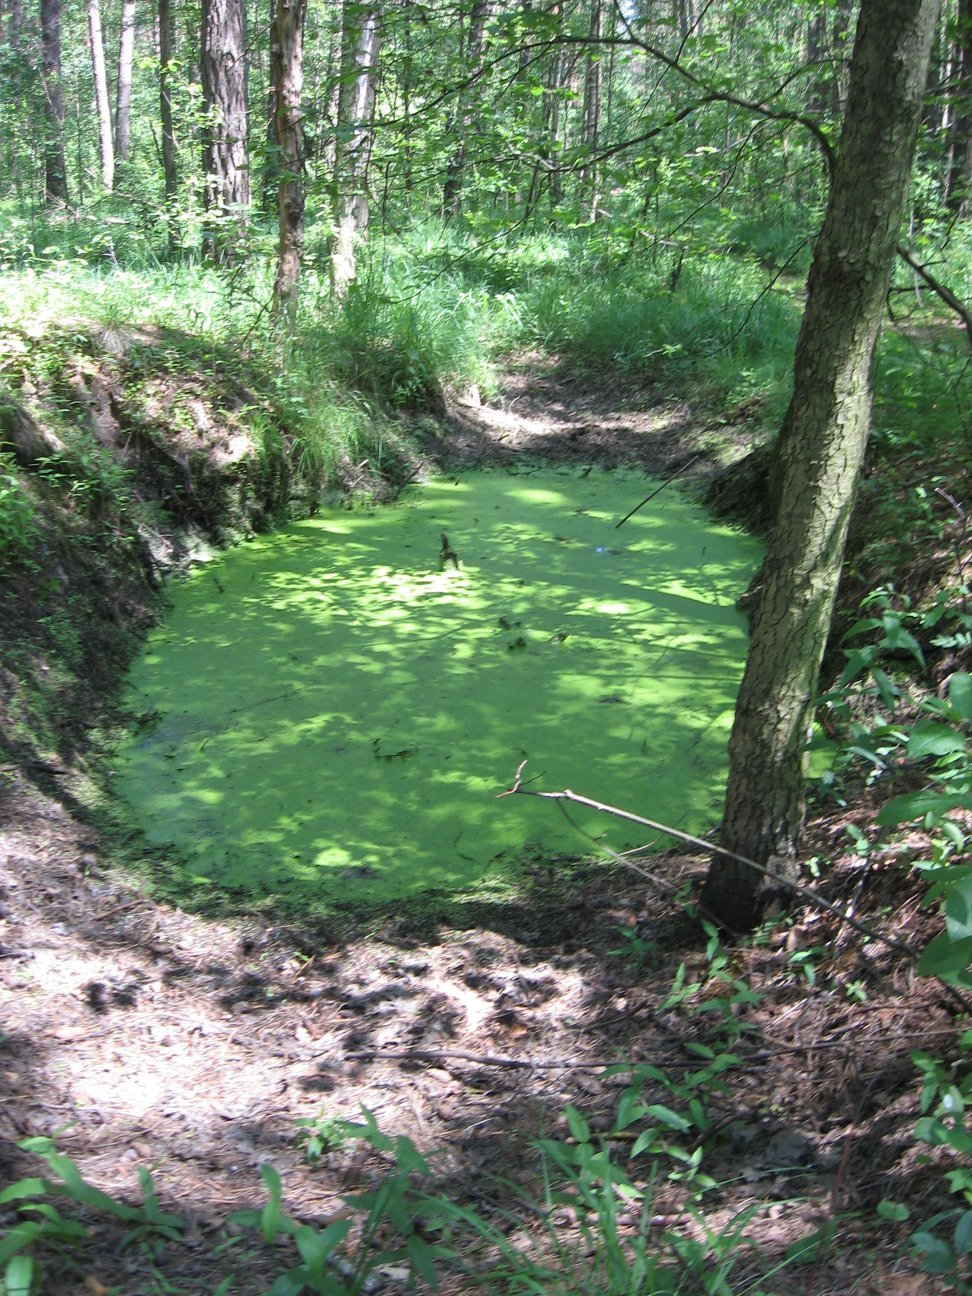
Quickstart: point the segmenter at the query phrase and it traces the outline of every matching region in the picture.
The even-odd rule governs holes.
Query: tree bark
[[[169,0],[158,0],[159,82],[161,140],[165,201],[167,218],[169,250],[175,252],[179,244],[177,210],[178,178],[177,153],[171,99],[172,31],[172,18]]]
[[[131,106],[136,14],[134,0],[122,0],[121,20],[117,74],[115,126],[115,155],[117,163],[125,163],[130,160],[131,146]]]
[[[48,203],[68,203],[68,195],[64,132],[65,113],[61,75],[60,0],[40,0],[40,7],[45,115],[45,196]]]
[[[967,217],[972,199],[972,0],[958,0],[956,19],[956,42],[953,58],[953,72],[951,77],[953,106],[950,127],[949,152],[945,188],[945,200],[948,207],[961,217]]]
[[[336,296],[342,296],[355,276],[357,248],[367,229],[369,217],[369,173],[372,148],[376,82],[381,35],[379,7],[345,0],[343,21],[340,87],[332,192],[335,230],[331,248],[331,283]]]
[[[478,90],[477,82],[482,70],[485,45],[485,31],[492,7],[492,0],[474,0],[471,12],[469,33],[465,61],[466,74],[472,83],[469,89],[463,91],[456,123],[457,131],[457,142],[448,166],[443,187],[443,214],[448,219],[454,219],[460,215],[462,207],[462,193],[465,177],[468,147],[468,138],[473,126],[473,103]]]
[[[793,880],[805,809],[805,756],[813,692],[831,618],[853,501],[869,432],[873,358],[905,202],[939,0],[862,0],[851,69],[848,103],[827,212],[808,281],[808,297],[795,358],[794,391],[775,451],[772,481],[779,512],[763,571],[763,585],[729,747],[730,764],[721,843],[728,849]],[[757,922],[765,890],[761,875],[744,864],[718,856],[711,865],[702,896],[704,909],[733,930],[745,930]]]
[[[202,0],[201,74],[206,122],[203,134],[204,201],[209,217],[204,243],[206,254],[220,261],[232,261],[237,257],[247,225],[250,194],[247,131],[247,76],[245,8],[242,0]]]
[[[276,0],[271,51],[271,78],[274,94],[276,137],[278,157],[278,255],[274,294],[274,311],[293,319],[296,309],[303,245],[303,223],[304,201],[302,179],[303,149],[302,111],[301,103],[303,86],[303,29],[306,11],[306,0]]]
[[[596,48],[602,32],[602,0],[591,0],[589,28],[589,38],[592,44],[592,51],[587,54],[585,61],[582,127],[582,145],[591,154],[595,154],[599,143],[600,129],[602,73],[601,66],[601,52]],[[596,219],[599,206],[598,177],[599,167],[592,159],[584,165],[580,173],[580,185],[586,201],[590,204],[591,221]]]
[[[87,7],[89,40],[98,124],[99,149],[102,182],[106,192],[110,193],[113,189],[115,160],[113,135],[100,6],[100,0],[88,0]]]

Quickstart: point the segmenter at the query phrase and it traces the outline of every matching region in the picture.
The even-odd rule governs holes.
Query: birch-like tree
[[[122,0],[116,87],[115,133],[114,142],[116,163],[126,163],[131,157],[131,111],[136,15],[135,0]]]
[[[334,231],[331,247],[331,281],[335,295],[342,296],[355,276],[357,249],[366,232],[370,216],[369,173],[373,146],[377,72],[381,41],[381,11],[377,4],[345,0],[343,14],[341,71],[332,191]]]
[[[61,11],[60,0],[40,0],[40,10],[45,118],[44,125],[44,150],[45,196],[49,203],[68,203],[68,196],[64,133],[65,112],[61,70]]]
[[[100,0],[87,0],[88,32],[98,126],[99,151],[102,182],[105,190],[110,193],[113,187],[115,162],[114,143],[100,7]]]

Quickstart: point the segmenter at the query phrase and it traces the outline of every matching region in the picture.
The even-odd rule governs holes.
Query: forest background
[[[110,408],[114,389],[86,381],[135,338],[164,366],[247,396],[224,402],[260,453],[265,524],[300,492],[313,499],[330,484],[391,493],[411,474],[424,419],[494,394],[511,356],[526,356],[704,409],[699,440],[743,524],[762,528],[767,448],[787,409],[807,271],[828,200],[832,155],[844,117],[858,5],[844,1],[532,4],[239,4],[239,0],[113,5],[5,0],[0,13],[0,358],[6,443],[0,465],[0,542],[9,589],[24,601],[56,496],[86,532],[113,531],[131,502],[132,481],[99,434],[99,399]],[[972,948],[972,883],[965,857],[970,788],[966,510],[970,455],[965,395],[972,289],[972,4],[953,0],[938,19],[908,201],[875,372],[876,416],[819,713],[839,752],[817,789],[845,806],[865,796],[869,818],[856,821],[851,837],[866,859],[889,832],[919,834],[902,854],[932,874],[931,904],[943,909],[918,969],[963,990]],[[926,1140],[966,1157],[967,1034],[925,1094],[938,1125]],[[4,739],[14,763],[60,740],[36,738],[50,722],[21,670]],[[958,1275],[972,1243],[968,1171],[945,1240],[928,1230],[924,1253],[942,1274]],[[173,459],[160,505],[178,518],[200,483]],[[42,653],[71,656],[64,621],[38,615]],[[214,502],[207,523],[225,536],[245,523]],[[192,420],[190,391],[166,412]],[[146,398],[134,423],[158,425]],[[280,487],[280,455],[293,477]]]

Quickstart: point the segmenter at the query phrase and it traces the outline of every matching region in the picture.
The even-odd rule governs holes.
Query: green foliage
[[[960,671],[949,675],[941,696],[912,692],[891,675],[905,665],[924,671],[928,652],[966,646],[972,627],[965,588],[940,592],[929,607],[920,611],[891,588],[882,588],[866,598],[861,607],[878,613],[858,619],[845,634],[845,643],[865,636],[870,641],[845,649],[846,665],[837,688],[821,700],[846,727],[844,740],[821,784],[832,792],[844,771],[866,761],[872,782],[904,774],[920,776],[918,786],[888,798],[875,818],[878,828],[891,829],[910,824],[919,825],[929,840],[928,858],[912,862],[930,879],[925,904],[940,903],[946,929],[929,943],[917,968],[921,974],[938,976],[959,985],[972,986],[968,969],[972,956],[972,869],[960,862],[967,847],[967,829],[957,811],[972,810],[972,675]],[[858,710],[868,712],[867,720],[853,718],[855,696]]]
[[[950,1148],[958,1163],[944,1174],[950,1189],[963,1202],[958,1207],[937,1213],[912,1234],[911,1243],[927,1272],[941,1276],[963,1293],[972,1290],[968,1281],[972,1276],[972,1127],[969,1123],[969,1113],[972,1108],[972,1072],[967,1055],[950,1068],[926,1053],[919,1051],[911,1055],[923,1078],[920,1105],[922,1116],[915,1128],[915,1139],[930,1146]],[[972,1046],[972,1031],[965,1031],[961,1041],[965,1055]],[[896,1214],[894,1218],[907,1218],[907,1211]]]
[[[150,1174],[142,1168],[139,1175],[143,1196],[142,1206],[131,1206],[94,1187],[83,1178],[73,1160],[58,1152],[52,1140],[44,1137],[26,1139],[18,1146],[40,1157],[48,1167],[49,1176],[23,1178],[0,1191],[0,1205],[14,1208],[18,1220],[0,1239],[0,1292],[5,1296],[33,1296],[43,1288],[43,1256],[50,1252],[69,1263],[72,1250],[92,1237],[87,1226],[63,1214],[49,1197],[64,1197],[76,1204],[106,1214],[124,1226],[122,1246],[178,1238],[184,1227],[184,1221],[162,1210]]]
[[[315,1164],[330,1152],[342,1149],[347,1141],[347,1122],[340,1117],[328,1116],[321,1112],[316,1117],[297,1120],[297,1125],[301,1130],[300,1141],[310,1162]]]
[[[37,525],[34,507],[24,488],[12,458],[0,451],[0,568],[22,561],[29,553],[37,535]]]
[[[74,505],[89,516],[98,517],[107,512],[118,512],[130,501],[132,474],[112,453],[100,446],[92,436],[84,433],[75,433],[73,445],[64,453],[42,459],[37,465],[41,476],[63,490]]]
[[[273,1165],[259,1169],[267,1200],[227,1218],[228,1233],[213,1251],[229,1261],[243,1234],[264,1258],[272,1258],[274,1277],[265,1296],[362,1296],[388,1268],[407,1276],[408,1289],[437,1289],[444,1270],[507,1296],[641,1296],[648,1291],[657,1296],[725,1296],[754,1289],[750,1276],[739,1287],[731,1277],[744,1260],[749,1274],[758,1257],[745,1229],[760,1208],[758,1202],[719,1227],[712,1227],[698,1208],[690,1205],[691,1232],[666,1225],[654,1215],[655,1160],[672,1159],[672,1148],[642,1132],[635,1147],[623,1153],[632,1124],[648,1120],[669,1139],[704,1134],[709,1124],[700,1103],[732,1060],[715,1058],[706,1068],[675,1083],[651,1067],[637,1068],[619,1107],[615,1129],[601,1138],[577,1108],[565,1108],[566,1138],[539,1140],[541,1192],[537,1200],[506,1184],[497,1185],[513,1206],[505,1211],[472,1208],[436,1190],[432,1163],[408,1137],[387,1135],[366,1108],[359,1122],[312,1119],[301,1124],[332,1147],[349,1140],[359,1140],[376,1164],[368,1190],[345,1196],[345,1207],[320,1229],[303,1223],[284,1209],[284,1184]],[[0,1205],[16,1209],[19,1219],[0,1241],[1,1296],[35,1296],[44,1289],[43,1259],[55,1254],[61,1266],[73,1264],[72,1253],[92,1242],[95,1231],[57,1208],[59,1197],[114,1220],[123,1232],[122,1246],[153,1247],[180,1237],[186,1222],[162,1209],[151,1175],[141,1170],[142,1206],[127,1205],[89,1184],[48,1138],[28,1139],[20,1147],[43,1158],[50,1175],[24,1178],[0,1192]],[[663,1104],[642,1102],[641,1087],[659,1081],[687,1101],[686,1116]],[[547,1222],[538,1239],[513,1241],[509,1226],[518,1208]],[[669,1177],[687,1179],[696,1193],[705,1185],[697,1171],[698,1154],[675,1156],[686,1169],[669,1171]],[[806,1256],[805,1249],[776,1264],[772,1272]],[[221,1283],[215,1296],[233,1289],[232,1274]],[[647,1174],[636,1171],[641,1157],[650,1160]]]
[[[618,931],[624,944],[608,951],[609,955],[629,964],[633,973],[637,974],[656,963],[658,958],[657,941],[652,937],[641,932],[638,927],[619,926]]]

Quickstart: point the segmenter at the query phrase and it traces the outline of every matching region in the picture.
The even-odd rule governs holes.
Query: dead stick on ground
[[[346,1058],[354,1060],[401,1060],[435,1062],[451,1060],[461,1060],[481,1065],[533,1069],[599,1069],[618,1064],[602,1061],[583,1062],[565,1059],[542,1061],[487,1055],[481,1055],[459,1050],[436,1051],[431,1050],[382,1051],[376,1050],[363,1050],[345,1053]]]
[[[521,776],[527,762],[523,760],[517,769],[513,785],[496,798],[518,794],[556,801],[568,801],[638,824],[700,848],[709,853],[716,853],[740,863],[801,896],[810,904],[834,914],[856,930],[870,939],[879,941],[917,961],[921,953],[907,943],[881,933],[862,923],[837,905],[827,901],[799,883],[792,882],[770,869],[717,844],[684,832],[673,827],[575,793],[568,789],[557,791],[535,791],[523,788]]]

